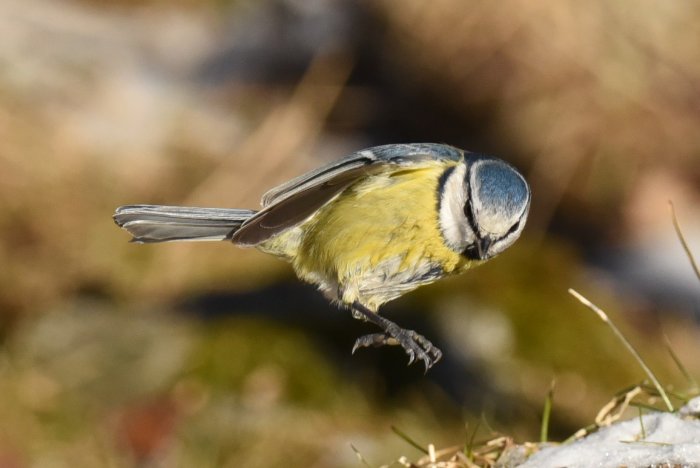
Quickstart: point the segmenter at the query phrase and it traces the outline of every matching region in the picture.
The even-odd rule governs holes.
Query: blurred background
[[[645,378],[636,364],[598,319],[566,293],[571,286],[607,310],[668,386],[684,391],[689,385],[665,349],[667,339],[691,375],[700,374],[700,285],[673,230],[667,202],[672,199],[691,248],[700,256],[700,5],[690,2],[611,2],[439,1],[237,0],[5,0],[0,9],[0,467],[150,466],[215,467],[359,467],[352,443],[373,466],[420,453],[391,431],[393,425],[423,444],[456,445],[481,422],[477,439],[498,430],[520,441],[537,439],[544,398],[555,378],[552,436],[561,439],[587,424],[616,391]],[[135,245],[110,220],[115,206],[147,203],[256,208],[263,191],[320,164],[375,144],[431,141],[494,154],[515,164],[531,183],[534,203],[523,239],[496,260],[466,274],[416,291],[385,307],[385,314],[404,326],[418,328],[447,354],[426,376],[397,348],[349,352],[356,337],[371,329],[331,306],[312,288],[299,283],[288,265],[258,252],[218,243]]]

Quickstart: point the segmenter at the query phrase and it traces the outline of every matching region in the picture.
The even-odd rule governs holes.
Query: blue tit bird
[[[442,352],[423,336],[412,330],[406,330],[377,313],[381,305],[417,288],[446,276],[461,273],[496,256],[514,243],[523,230],[529,210],[531,195],[527,182],[515,168],[499,159],[440,144],[393,144],[362,150],[282,184],[262,195],[262,210],[144,205],[130,205],[117,208],[114,221],[131,234],[134,242],[145,243],[176,241],[231,241],[236,245],[253,247],[291,262],[298,277],[317,286],[331,300],[350,310],[354,317],[377,325],[382,331],[358,337],[353,348],[399,344],[409,356],[409,364],[417,359],[424,362],[426,371],[442,357]]]

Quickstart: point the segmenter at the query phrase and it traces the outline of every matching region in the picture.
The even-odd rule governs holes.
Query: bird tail
[[[234,209],[185,207],[152,205],[128,205],[117,208],[113,217],[116,224],[130,233],[133,237],[132,242],[143,243],[150,243],[176,241],[211,241],[230,240],[232,236],[246,220],[253,216],[256,212],[252,210]]]

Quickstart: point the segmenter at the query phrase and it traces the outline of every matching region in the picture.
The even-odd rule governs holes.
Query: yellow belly
[[[434,281],[441,276],[461,271],[469,267],[470,263],[460,255],[446,247],[439,230],[437,208],[437,194],[438,180],[445,167],[436,163],[419,168],[369,177],[359,182],[316,213],[310,220],[268,242],[262,249],[289,258],[300,278],[320,286],[329,297],[350,304],[356,300],[375,311],[382,304],[420,285]]]

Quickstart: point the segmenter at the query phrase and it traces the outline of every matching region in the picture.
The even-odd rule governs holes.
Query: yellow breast
[[[437,209],[438,201],[438,180],[445,168],[444,164],[430,163],[418,168],[373,176],[359,182],[323,208],[307,222],[288,235],[298,237],[299,242],[293,252],[288,252],[297,273],[303,279],[319,285],[331,297],[347,303],[357,300],[374,309],[382,303],[418,286],[437,279],[422,274],[430,270],[449,274],[468,267],[468,262],[462,256],[446,247],[439,229]]]

